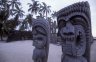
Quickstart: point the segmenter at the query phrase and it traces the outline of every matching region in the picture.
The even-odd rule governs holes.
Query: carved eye
[[[66,22],[64,20],[60,20],[60,23],[59,21],[58,25],[60,29],[66,25]]]
[[[86,25],[86,21],[84,20],[85,19],[79,16],[75,16],[77,17],[73,17],[69,20],[71,20],[72,24],[77,25],[81,25],[81,24],[85,26]]]
[[[74,33],[73,32],[69,32],[70,35],[74,35]]]
[[[36,38],[39,40],[44,40],[40,37]]]

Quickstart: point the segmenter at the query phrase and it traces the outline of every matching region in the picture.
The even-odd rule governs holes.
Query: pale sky
[[[45,2],[46,4],[51,6],[51,10],[53,11],[57,11],[63,8],[76,2],[87,1],[89,2],[91,11],[91,20],[92,28],[92,32],[93,36],[95,36],[96,38],[96,21],[95,23],[96,19],[96,0],[37,0],[41,2]],[[29,8],[27,4],[27,3],[31,3],[31,0],[19,0],[23,2],[20,3],[22,3],[23,9],[25,12],[25,14],[28,14],[28,8]]]

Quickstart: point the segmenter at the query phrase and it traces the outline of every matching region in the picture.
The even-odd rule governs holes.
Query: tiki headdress
[[[76,3],[62,9],[58,11],[57,16],[57,21],[59,26],[59,23],[63,20],[63,21],[67,21],[71,20],[76,17],[79,17],[84,19],[84,21],[81,21],[83,20],[76,22],[78,21],[73,21],[77,23],[75,24],[77,24],[81,23],[80,24],[84,25],[84,27],[89,27],[91,30],[91,24],[90,11],[90,7],[88,3],[89,2],[78,2],[80,3]],[[61,27],[59,27],[59,28],[60,28]],[[79,22],[79,23],[78,23],[78,22]]]
[[[49,22],[44,19],[39,19],[41,20],[38,19],[34,21],[33,20],[32,32],[35,28],[37,31],[35,32],[39,32],[47,36],[48,37],[48,41],[50,41],[50,29]],[[38,28],[39,27],[41,28]],[[33,33],[34,35],[34,32]]]

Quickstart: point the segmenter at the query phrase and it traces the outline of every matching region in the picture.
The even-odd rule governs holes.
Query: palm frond
[[[47,6],[45,2],[43,2],[41,3],[45,6]]]

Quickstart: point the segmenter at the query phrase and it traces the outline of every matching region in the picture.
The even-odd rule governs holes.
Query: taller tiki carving
[[[49,49],[50,35],[50,27],[48,21],[47,21],[44,19],[37,19],[37,20],[33,22],[33,31],[32,29],[33,37],[33,46],[35,46],[35,48],[33,52],[33,58],[34,62],[47,62]]]
[[[92,40],[91,28],[91,24],[90,11],[90,7],[88,3],[89,2],[78,2],[80,3],[76,3],[64,8],[57,12],[57,16],[58,28],[58,32],[62,40],[62,56],[61,61],[64,62],[90,62],[90,48]]]

